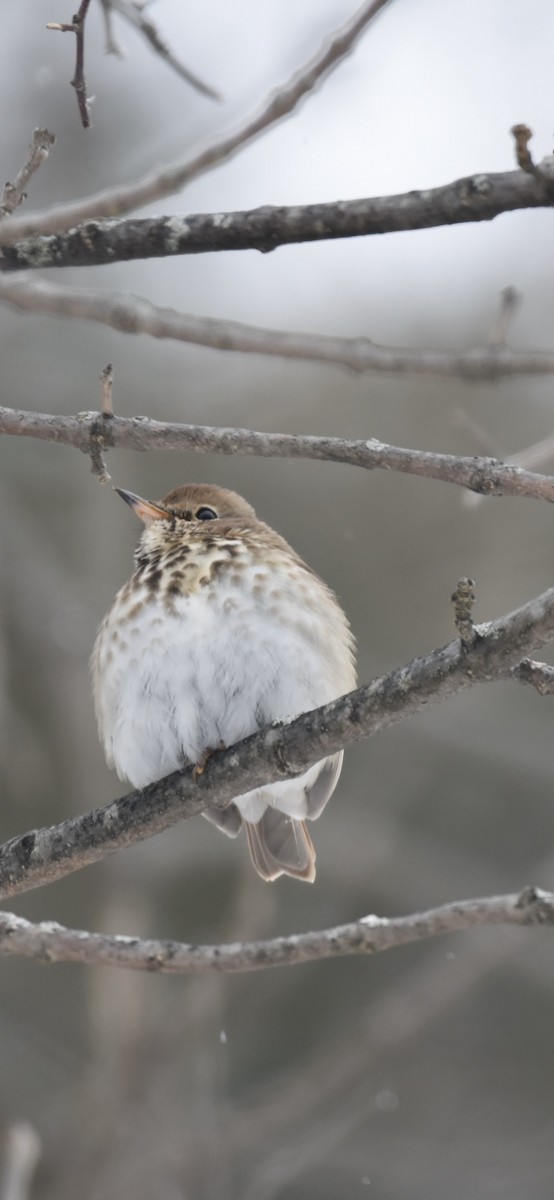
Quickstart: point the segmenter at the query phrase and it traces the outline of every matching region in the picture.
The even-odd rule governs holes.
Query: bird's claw
[[[197,781],[199,777],[203,774],[207,763],[210,757],[219,750],[225,750],[227,745],[221,740],[216,747],[207,747],[202,753],[199,759],[195,764],[192,770],[192,777],[194,781]]]

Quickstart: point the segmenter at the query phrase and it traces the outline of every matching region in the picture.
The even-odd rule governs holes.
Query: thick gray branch
[[[391,196],[290,207],[265,206],[251,211],[117,220],[89,221],[66,233],[32,237],[11,245],[5,245],[0,252],[0,270],[11,271],[39,268],[101,265],[124,261],[213,252],[254,249],[267,252],[283,245],[372,235],[493,219],[501,213],[528,208],[545,208],[554,206],[554,181],[549,175],[537,176],[515,171],[467,177],[441,187]]]
[[[49,828],[32,831],[0,846],[0,898],[12,895],[60,878],[115,851],[168,828],[178,820],[195,816],[209,806],[224,808],[235,796],[265,784],[301,774],[309,765],[351,743],[370,736],[476,683],[509,678],[512,667],[554,635],[554,588],[501,619],[476,628],[475,644],[465,648],[457,640],[327,705],[287,722],[272,725],[225,751],[217,751],[209,759],[204,772],[195,780],[190,769],[175,773],[141,791],[134,792],[102,808]]]
[[[58,285],[35,276],[0,276],[0,299],[24,312],[55,314],[74,319],[92,320],[124,333],[141,334],[200,345],[223,351],[250,353],[331,364],[357,372],[372,371],[462,378],[472,381],[492,381],[506,376],[527,375],[546,375],[554,373],[554,353],[546,351],[514,351],[497,338],[485,345],[462,351],[407,349],[377,345],[366,337],[351,338],[262,328],[228,320],[197,316],[154,305],[145,298],[104,291],[80,290]]]
[[[372,954],[410,943],[476,927],[501,924],[521,926],[554,925],[554,895],[528,886],[522,893],[456,902],[423,912],[390,919],[371,916],[334,928],[253,942],[241,942],[219,945],[192,945],[173,941],[147,940],[119,935],[115,936],[70,929],[48,921],[34,924],[12,913],[0,913],[0,954],[19,956],[51,962],[76,962],[174,974],[244,972],[338,957]]]
[[[233,157],[269,128],[294,112],[301,102],[352,50],[359,36],[390,0],[371,0],[362,5],[344,25],[324,41],[318,52],[286,81],[284,85],[272,90],[259,112],[248,118],[234,131],[219,138],[192,157],[162,166],[133,182],[105,190],[72,203],[58,205],[48,211],[13,221],[9,229],[0,228],[0,243],[6,243],[36,233],[50,233],[66,229],[91,218],[117,216],[144,206],[174,193],[203,174]]]
[[[221,428],[160,422],[144,417],[125,418],[105,417],[98,413],[82,413],[75,416],[58,416],[0,407],[0,434],[38,438],[75,447],[90,455],[113,448],[124,448],[136,450],[170,449],[238,455],[311,459],[338,462],[371,470],[382,469],[449,482],[486,496],[516,496],[554,501],[554,478],[532,472],[485,457],[463,457],[390,446],[374,439],[360,440],[268,433],[232,428]]]

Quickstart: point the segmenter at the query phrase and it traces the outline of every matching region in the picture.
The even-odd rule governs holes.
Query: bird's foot
[[[221,740],[216,747],[207,747],[202,753],[199,759],[195,764],[192,771],[192,776],[195,781],[203,774],[207,763],[210,757],[219,750],[225,750],[227,745]]]

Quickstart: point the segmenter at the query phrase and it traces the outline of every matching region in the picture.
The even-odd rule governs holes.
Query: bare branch
[[[26,159],[13,182],[8,181],[4,186],[0,203],[0,220],[11,215],[27,198],[26,188],[32,176],[47,159],[51,148],[56,143],[56,137],[46,129],[36,128],[33,132],[32,140],[28,148]]]
[[[486,457],[465,457],[421,451],[388,445],[375,439],[359,440],[259,432],[237,428],[222,428],[155,421],[145,417],[123,418],[115,416],[108,421],[98,412],[84,412],[74,416],[58,416],[0,407],[0,435],[31,437],[75,447],[87,454],[91,454],[91,445],[101,443],[102,449],[123,448],[135,450],[172,449],[208,453],[332,461],[371,470],[381,469],[448,482],[485,496],[515,496],[554,501],[554,477],[534,473]]]
[[[111,35],[111,29],[107,19],[110,10],[116,11],[119,15],[140,32],[151,47],[178,75],[198,92],[215,101],[221,101],[222,97],[220,93],[204,82],[181,62],[177,59],[163,39],[153,22],[145,17],[141,8],[131,0],[101,0],[105,11],[105,20],[107,32]]]
[[[527,886],[521,893],[455,902],[427,911],[389,919],[372,915],[334,928],[259,941],[214,945],[191,945],[174,941],[144,940],[134,937],[107,935],[66,928],[50,921],[34,924],[12,913],[0,913],[0,954],[34,958],[49,962],[76,962],[171,974],[246,972],[346,956],[372,954],[407,944],[472,928],[493,925],[537,926],[554,925],[554,894]]]
[[[518,375],[546,375],[554,373],[554,353],[546,351],[514,351],[497,339],[483,346],[461,351],[407,349],[379,345],[364,337],[353,338],[259,328],[233,321],[197,316],[154,305],[145,298],[104,291],[80,290],[58,285],[37,277],[22,275],[0,276],[0,300],[22,311],[55,314],[74,319],[92,320],[121,332],[202,345],[216,350],[257,354],[330,364],[356,372],[371,371],[459,378],[470,381],[490,381]],[[517,461],[520,466],[533,466],[532,462]],[[500,316],[494,326],[500,336]],[[467,413],[459,419],[468,424]]]
[[[43,237],[35,236],[3,247],[0,253],[0,268],[5,271],[55,267],[104,265],[110,263],[223,251],[256,250],[265,253],[285,245],[349,238],[491,220],[502,213],[530,208],[550,208],[554,206],[554,179],[533,176],[518,172],[505,172],[464,178],[437,188],[390,196],[289,207],[264,206],[254,210],[134,219],[89,221],[67,232]],[[0,228],[0,241],[6,241],[4,230]]]
[[[356,741],[369,737],[422,710],[476,684],[510,678],[511,670],[521,659],[552,638],[554,631],[554,588],[502,618],[476,628],[476,641],[466,648],[458,640],[316,710],[286,722],[274,724],[226,750],[214,751],[201,775],[194,776],[191,767],[176,773],[103,807],[50,828],[35,830],[14,838],[0,847],[0,898],[4,898],[53,881],[107,856],[116,850],[140,841],[211,807],[225,808],[233,798],[268,783],[298,775],[313,763]]]
[[[76,41],[76,59],[74,76],[70,82],[76,93],[80,117],[83,128],[90,128],[91,124],[89,105],[87,94],[86,81],[84,75],[84,44],[86,19],[91,0],[81,0],[80,7],[74,15],[71,23],[48,23],[47,29],[75,33]]]
[[[304,98],[316,88],[317,84],[351,52],[358,37],[390,0],[372,0],[363,4],[350,20],[325,42],[317,53],[283,85],[271,93],[259,112],[239,126],[237,130],[214,141],[191,158],[158,168],[132,183],[108,189],[69,204],[60,205],[28,219],[20,218],[12,231],[0,230],[0,244],[38,233],[51,233],[67,229],[88,219],[121,215],[173,194],[195,179],[229,159],[272,126],[294,112]]]

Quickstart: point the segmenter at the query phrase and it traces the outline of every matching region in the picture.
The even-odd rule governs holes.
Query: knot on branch
[[[8,866],[7,870],[2,872],[2,884],[6,883],[9,885],[21,872],[25,873],[29,869],[36,846],[37,838],[36,831],[32,830],[26,834],[17,836],[9,840],[3,848],[6,854],[7,862],[12,861],[12,867]]]
[[[512,675],[521,682],[531,684],[543,696],[554,694],[554,668],[549,664],[534,661],[528,658],[524,658],[517,666],[513,668]]]
[[[525,924],[554,924],[554,895],[534,886],[526,886],[519,895],[515,905],[516,909],[523,913]]]
[[[501,485],[496,473],[497,468],[502,467],[504,471],[510,469],[496,459],[492,458],[474,458],[474,465],[468,485],[469,489],[479,495],[489,496],[501,494]]]

